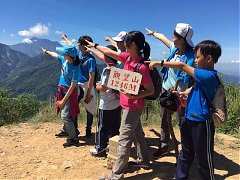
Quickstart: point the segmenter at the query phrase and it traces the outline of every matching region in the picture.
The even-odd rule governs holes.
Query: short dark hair
[[[203,56],[205,56],[210,55],[213,59],[215,64],[216,62],[217,64],[219,57],[220,57],[222,52],[221,47],[217,42],[210,40],[205,40],[201,42],[196,45],[194,49],[195,53],[199,50]]]
[[[90,36],[86,35],[82,36],[80,36],[78,40],[78,42],[81,46],[85,46],[89,44],[84,40],[90,41],[88,42],[93,42],[93,40]]]

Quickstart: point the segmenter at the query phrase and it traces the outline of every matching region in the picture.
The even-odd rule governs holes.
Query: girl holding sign
[[[149,165],[148,148],[146,144],[145,137],[141,123],[140,119],[144,106],[144,97],[154,94],[154,87],[151,78],[150,74],[149,69],[142,61],[149,59],[150,53],[150,46],[145,40],[143,33],[136,31],[130,31],[126,36],[124,40],[124,44],[126,48],[126,52],[119,53],[108,48],[94,43],[88,42],[88,47],[94,47],[106,55],[120,61],[124,64],[124,70],[135,72],[137,66],[140,64],[142,65],[138,68],[138,72],[143,75],[141,81],[141,85],[143,88],[139,91],[138,95],[132,95],[122,91],[120,93],[120,105],[122,106],[123,110],[122,118],[121,122],[119,139],[118,156],[111,175],[106,179],[119,179],[123,178],[123,174],[125,169],[127,165],[130,154],[131,146],[134,140],[136,140],[138,154],[141,158],[143,162],[139,162],[139,165],[144,165],[141,167],[146,167]]]

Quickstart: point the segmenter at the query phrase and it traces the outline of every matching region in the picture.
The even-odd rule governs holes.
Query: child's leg
[[[161,148],[167,146],[168,146],[170,138],[169,125],[169,121],[171,121],[172,117],[172,113],[168,110],[165,108],[161,107],[162,109],[161,108],[162,113],[161,128],[161,135],[160,142],[161,140],[160,147]]]
[[[176,177],[177,180],[184,180],[188,178],[189,170],[192,163],[194,159],[194,150],[193,145],[192,132],[191,122],[188,120],[184,119],[181,123],[180,129],[181,137],[181,143],[182,149],[181,151],[177,162]]]
[[[91,133],[93,121],[93,115],[89,112],[86,110],[87,115],[87,119],[86,132],[86,136],[89,136],[87,137],[91,136]]]
[[[120,105],[119,107],[114,110],[113,109],[112,116],[110,122],[111,126],[110,126],[112,130],[110,133],[110,137],[111,136],[119,135],[119,130],[121,122],[121,109],[122,109]]]
[[[97,138],[98,138],[97,141],[97,145],[96,147],[97,151],[100,151],[106,148],[107,147],[108,137],[108,130],[109,132],[108,126],[107,124],[109,120],[108,115],[108,111],[99,109],[99,125],[98,123],[99,130]]]
[[[61,117],[64,123],[64,127],[65,127],[67,134],[68,132],[68,136],[67,140],[75,140],[77,137],[75,128],[74,124],[74,120],[71,118],[70,113],[70,104],[68,100],[65,105],[61,111]]]
[[[137,150],[137,157],[141,159],[144,163],[149,163],[149,151],[148,147],[146,143],[145,135],[142,127],[141,120],[139,120],[138,126],[137,126],[135,134],[136,141],[135,143]]]
[[[198,126],[196,126],[194,130],[193,128],[194,149],[195,147],[196,156],[198,164],[198,170],[200,175],[202,179],[207,179],[212,180],[214,179],[214,175],[213,156],[214,136],[214,132],[215,132],[213,123],[209,123],[209,120],[208,120],[204,122],[199,122]]]
[[[118,153],[118,157],[113,168],[113,173],[112,171],[111,179],[119,179],[123,178],[123,174],[125,169],[127,165],[130,154],[131,146],[133,141],[135,137],[136,129],[140,120],[141,112],[133,111],[135,112],[124,109],[123,110],[122,119],[120,129],[119,142]]]
[[[74,126],[76,131],[77,137],[80,133],[80,131],[78,129],[78,118],[77,116],[74,120]]]

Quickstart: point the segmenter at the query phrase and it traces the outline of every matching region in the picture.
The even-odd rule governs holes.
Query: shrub
[[[16,122],[19,122],[28,118],[32,116],[38,112],[40,105],[39,101],[37,100],[36,96],[29,94],[25,94],[14,97],[9,96],[8,92],[4,90],[0,90],[0,125]]]

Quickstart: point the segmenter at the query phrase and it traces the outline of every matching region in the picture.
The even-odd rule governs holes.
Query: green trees
[[[40,107],[40,103],[35,96],[30,94],[26,94],[20,95],[16,97],[11,97],[8,93],[7,91],[3,90],[0,89],[0,126],[4,124],[12,123],[15,122],[19,122],[23,120],[32,116],[38,112]]]
[[[226,122],[220,127],[219,126],[219,131],[225,133],[230,134],[234,134],[239,133],[240,123],[240,87],[235,85],[227,84],[229,85],[225,85],[225,91],[227,100],[228,118]]]

